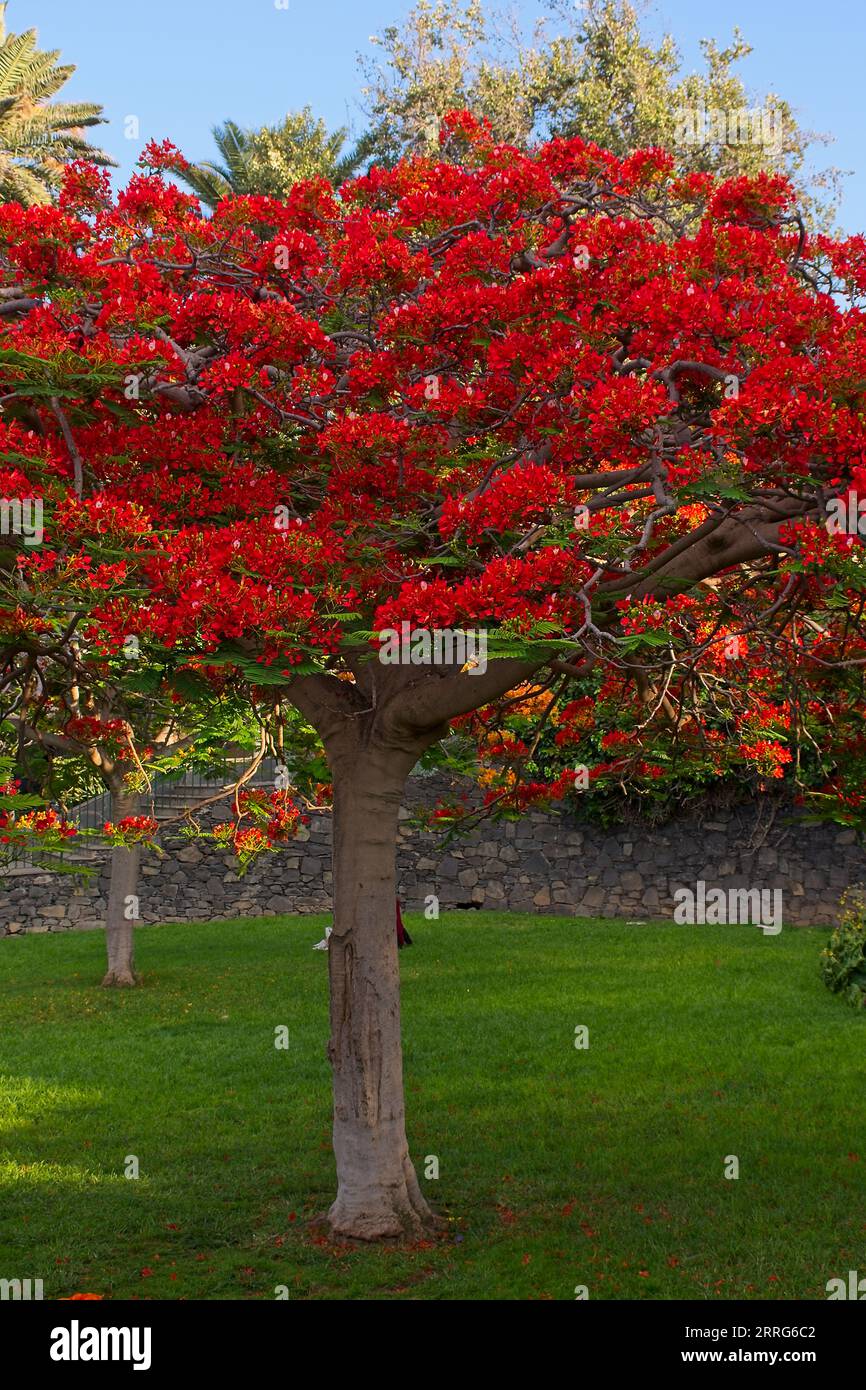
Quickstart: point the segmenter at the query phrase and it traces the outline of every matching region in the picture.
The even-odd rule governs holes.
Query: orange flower
[[[541,691],[529,683],[525,683],[516,687],[507,693],[505,698],[510,701],[522,697],[519,704],[512,706],[509,712],[525,718],[531,718],[541,714],[545,711],[553,699],[553,693],[549,691]]]

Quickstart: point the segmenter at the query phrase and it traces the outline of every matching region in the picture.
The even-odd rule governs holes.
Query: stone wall
[[[713,887],[782,889],[784,923],[791,925],[830,923],[846,886],[866,881],[866,853],[855,831],[798,823],[790,811],[763,803],[670,822],[660,828],[636,825],[605,830],[556,813],[529,812],[518,822],[483,825],[443,850],[436,836],[406,827],[411,811],[403,809],[398,858],[399,893],[407,911],[421,910],[429,894],[438,898],[441,909],[478,908],[584,916],[617,916],[638,920],[672,917],[674,891],[702,880]],[[316,816],[303,839],[258,861],[243,878],[238,876],[233,858],[211,847],[179,837],[165,840],[166,857],[146,856],[141,879],[141,921],[187,921],[330,910],[330,821]],[[87,884],[78,877],[19,871],[0,877],[0,934],[101,927],[107,894],[106,860]],[[444,790],[435,777],[412,779],[406,803],[431,802]]]

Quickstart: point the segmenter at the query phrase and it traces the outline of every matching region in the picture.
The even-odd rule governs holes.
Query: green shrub
[[[822,955],[821,973],[823,981],[832,992],[841,994],[853,1006],[859,1008],[866,1007],[866,898],[862,889],[846,892],[841,901],[841,912],[839,920]]]

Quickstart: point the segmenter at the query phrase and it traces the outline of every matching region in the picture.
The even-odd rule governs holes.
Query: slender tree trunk
[[[331,1037],[328,1051],[333,1070],[334,1117],[333,1136],[339,1190],[328,1216],[334,1234],[369,1240],[418,1235],[432,1226],[433,1216],[421,1192],[409,1155],[405,1127],[400,1016],[400,987],[396,930],[396,834],[401,794],[417,755],[393,749],[361,750],[345,760],[331,759],[334,776],[334,831],[333,864],[334,928],[329,943]]]
[[[392,665],[358,657],[346,682],[327,672],[304,677],[291,684],[291,700],[322,738],[333,780],[333,869],[334,927],[329,942],[331,1037],[328,1049],[333,1071],[334,1114],[333,1135],[339,1189],[328,1214],[333,1234],[369,1240],[420,1235],[436,1224],[422,1193],[408,1151],[403,1093],[398,952],[396,929],[396,852],[398,813],[407,777],[423,752],[447,734],[450,720],[490,702],[536,672],[540,662],[497,661],[473,678],[456,665],[423,671],[412,665]]]
[[[134,967],[134,926],[138,918],[138,891],[141,850],[137,845],[129,848],[117,846],[111,850],[109,894],[106,921],[106,936],[108,967],[102,982],[103,986],[132,987],[140,982]],[[139,796],[122,789],[111,788],[111,819],[115,824],[125,816],[139,814]]]

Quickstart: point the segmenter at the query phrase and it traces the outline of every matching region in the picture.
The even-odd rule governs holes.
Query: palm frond
[[[106,117],[102,114],[103,108],[93,103],[53,103],[35,108],[33,116],[44,120],[45,124],[55,128],[68,128],[97,125],[107,123]]]
[[[235,122],[228,120],[221,126],[213,127],[213,136],[218,149],[225,163],[225,176],[230,181],[234,178],[242,178],[246,171],[249,150],[250,134]]]
[[[70,78],[75,71],[75,65],[69,64],[58,66],[56,62],[57,53],[46,53],[34,52],[20,92],[25,99],[35,103],[50,100]]]
[[[178,170],[175,175],[191,189],[202,202],[212,208],[224,198],[232,194],[242,194],[252,191],[249,173],[249,150],[251,133],[232,120],[226,120],[223,124],[212,127],[212,134],[223,163],[206,160],[185,170]]]
[[[25,81],[29,63],[35,49],[36,31],[31,30],[21,35],[9,35],[0,47],[0,94],[7,95],[18,93]]]
[[[226,172],[211,164],[203,163],[183,170],[177,170],[174,175],[189,187],[204,204],[213,208],[225,197],[236,191],[226,176]]]
[[[90,145],[80,132],[105,121],[101,106],[93,103],[51,101],[75,70],[74,65],[59,63],[60,50],[40,51],[37,47],[37,33],[32,29],[18,35],[7,32],[5,21],[6,3],[0,3],[0,201],[19,201],[27,205],[49,202],[62,181],[64,164],[71,158],[85,158],[101,166],[115,163],[106,152]]]
[[[335,163],[333,181],[335,188],[368,167],[377,145],[376,136],[371,132],[365,132],[356,141],[348,153]]]
[[[9,163],[0,166],[0,202],[19,202],[26,206],[43,205],[51,202],[51,192],[47,180],[36,175],[24,165]]]

